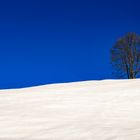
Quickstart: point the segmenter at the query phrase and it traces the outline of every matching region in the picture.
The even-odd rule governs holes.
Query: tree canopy
[[[117,74],[117,76],[130,79],[136,78],[139,75],[140,71],[140,36],[135,33],[130,33],[132,32],[128,33],[123,37],[118,40],[112,48],[111,51],[111,61],[115,71],[115,74]]]

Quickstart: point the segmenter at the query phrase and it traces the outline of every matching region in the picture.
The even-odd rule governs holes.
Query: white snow
[[[0,90],[0,140],[140,140],[140,79],[133,80],[114,80],[92,81],[62,84],[58,84],[42,86],[21,89],[5,90]]]

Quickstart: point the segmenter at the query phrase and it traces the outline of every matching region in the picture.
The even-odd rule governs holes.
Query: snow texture
[[[35,87],[19,89],[5,90],[0,90],[0,140],[140,140],[140,79],[133,80],[114,80],[92,81],[79,82],[73,83],[59,84],[55,84]]]

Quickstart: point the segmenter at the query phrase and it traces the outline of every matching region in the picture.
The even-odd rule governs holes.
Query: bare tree
[[[140,36],[139,36],[135,33],[127,33],[125,36],[118,40],[114,46],[112,47],[111,52],[111,60],[112,64],[114,67],[116,71],[114,72],[116,73],[120,76],[123,77],[127,77],[128,79],[132,79],[137,77],[140,72]]]

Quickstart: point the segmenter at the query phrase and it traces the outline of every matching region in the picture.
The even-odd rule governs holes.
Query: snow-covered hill
[[[0,90],[0,140],[140,140],[140,79],[135,80],[114,80],[92,81],[72,83],[41,86],[23,89],[5,90]]]

